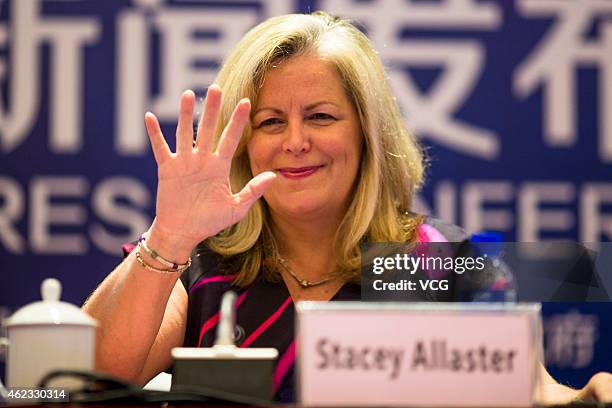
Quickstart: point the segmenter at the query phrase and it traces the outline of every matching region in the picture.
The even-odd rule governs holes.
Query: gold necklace
[[[286,260],[277,254],[277,259],[280,264],[297,282],[302,288],[308,288],[318,286],[328,282],[334,279],[334,277],[330,276],[324,279],[317,281],[310,281],[306,279],[303,279],[297,276],[293,270],[291,269]]]

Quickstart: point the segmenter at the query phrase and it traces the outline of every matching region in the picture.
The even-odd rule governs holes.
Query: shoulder
[[[460,242],[467,239],[468,235],[464,229],[454,224],[448,223],[439,219],[429,216],[423,215],[423,220],[417,229],[418,242]]]

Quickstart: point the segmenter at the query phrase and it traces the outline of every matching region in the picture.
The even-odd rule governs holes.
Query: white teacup
[[[55,279],[46,279],[41,286],[42,301],[32,303],[21,308],[10,317],[6,323],[8,334],[8,354],[6,370],[7,387],[36,388],[43,377],[51,371],[60,370],[92,370],[94,366],[96,321],[74,305],[60,301],[61,293],[61,283]],[[69,388],[76,385],[75,381],[59,379],[48,386]]]

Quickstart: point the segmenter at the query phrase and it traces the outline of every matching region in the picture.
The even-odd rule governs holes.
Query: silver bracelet
[[[167,260],[157,253],[157,251],[149,248],[146,242],[146,238],[143,233],[139,240],[139,244],[149,256],[158,262],[165,266],[166,266],[172,270],[177,270],[182,268],[185,269],[191,265],[191,258],[188,259],[186,263],[182,264],[175,263]]]
[[[181,265],[177,268],[163,269],[157,268],[145,262],[142,258],[140,253],[140,249],[144,247],[140,241],[136,248],[135,255],[138,262],[142,267],[148,270],[159,273],[166,274],[170,274],[181,273],[185,271],[191,264],[191,258],[188,259],[187,263]]]

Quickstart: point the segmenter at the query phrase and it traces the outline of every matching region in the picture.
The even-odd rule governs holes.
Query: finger
[[[220,107],[221,105],[221,90],[217,84],[213,84],[208,89],[203,111],[198,126],[196,141],[196,145],[200,151],[210,152],[212,148],[216,129],[218,125]]]
[[[247,99],[242,99],[236,107],[228,124],[224,130],[219,141],[218,152],[219,156],[228,159],[232,158],[242,136],[244,128],[249,117],[250,107],[250,101]]]
[[[180,101],[180,108],[176,134],[177,148],[177,153],[182,153],[191,152],[193,145],[193,115],[195,103],[195,95],[192,90],[187,90],[182,95]]]
[[[171,155],[171,152],[162,133],[159,123],[155,115],[148,111],[145,115],[145,124],[155,159],[158,164],[159,165]]]
[[[241,205],[246,210],[258,199],[263,195],[266,190],[277,177],[275,173],[270,171],[261,173],[250,180],[248,184],[235,196],[239,205]]]
[[[612,402],[612,375],[608,373],[601,372],[593,376],[586,387],[591,389],[591,393],[595,398],[597,400],[603,402]]]

